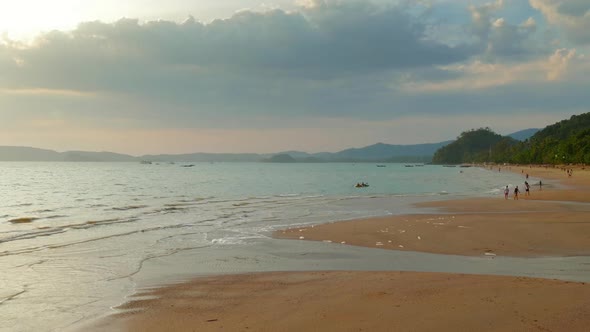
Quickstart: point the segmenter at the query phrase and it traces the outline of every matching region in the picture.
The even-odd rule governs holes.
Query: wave
[[[3,297],[0,297],[0,305],[13,299],[27,292],[26,288],[22,290],[16,292]]]
[[[16,224],[20,224],[31,223],[34,221],[40,219],[37,217],[20,217],[22,218],[17,218],[8,220],[9,223]]]
[[[151,212],[145,214],[163,213],[167,214],[168,213],[172,213],[185,211],[189,209],[190,208],[184,207],[173,206],[170,206],[159,209],[157,209]]]
[[[0,256],[7,256],[24,254],[49,249],[54,249],[61,248],[108,239],[126,236],[140,233],[144,233],[163,230],[176,229],[191,227],[208,227],[212,225],[208,224],[218,219],[207,219],[196,222],[176,224],[164,226],[157,226],[146,228],[138,228],[133,230],[120,233],[110,234],[82,240],[50,245],[35,246],[8,251],[0,252]],[[108,225],[114,223],[126,223],[138,221],[138,218],[125,219],[127,220],[116,219],[100,221],[89,221],[83,224],[66,225],[59,227],[48,229],[44,229],[15,236],[3,239],[0,239],[0,243],[19,240],[32,239],[39,237],[48,236],[64,233],[72,229],[83,229],[103,225]]]
[[[147,205],[128,205],[130,206],[119,207],[115,207],[110,210],[120,211],[124,211],[131,210],[140,209],[148,207]]]
[[[93,204],[88,206],[90,208],[101,208],[109,206],[105,204]]]
[[[69,216],[67,215],[49,215],[51,216],[47,216],[39,219],[53,219],[62,218],[66,218]]]
[[[17,204],[9,206],[7,207],[24,207],[31,206],[34,204],[32,203],[20,203],[22,204]]]

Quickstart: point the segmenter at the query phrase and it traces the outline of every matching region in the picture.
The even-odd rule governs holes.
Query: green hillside
[[[438,150],[433,157],[433,163],[442,164],[478,163],[484,162],[534,164],[590,163],[590,112],[579,115],[575,115],[568,119],[549,126],[539,131],[529,139],[521,142],[509,137],[504,137],[495,133],[489,128],[474,129],[462,133],[456,141]]]
[[[546,163],[550,164],[573,163],[590,163],[590,113],[585,113],[580,115],[575,115],[568,119],[549,126],[533,135],[529,140],[518,145],[514,150],[512,162],[521,163]]]
[[[508,157],[508,152],[513,146],[517,144],[517,141],[509,137],[504,137],[494,132],[489,128],[482,128],[478,129],[474,129],[464,132],[452,143],[438,150],[433,157],[433,163],[440,164],[457,164],[464,163],[497,162]]]

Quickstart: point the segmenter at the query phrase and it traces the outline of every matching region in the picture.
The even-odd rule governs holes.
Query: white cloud
[[[590,1],[586,0],[529,0],[532,7],[542,12],[549,22],[564,29],[567,37],[572,41],[581,44],[590,44]]]
[[[575,59],[576,51],[575,49],[567,50],[569,49],[559,49],[551,56],[546,64],[547,72],[547,80],[553,81],[562,79],[567,73],[571,63],[572,59]]]
[[[533,58],[546,51],[543,46],[534,40],[534,36],[536,32],[536,22],[531,16],[525,21],[519,24],[510,23],[506,18],[497,16],[509,6],[502,1],[486,2],[478,6],[474,5],[469,5],[469,10],[471,14],[471,22],[470,29],[479,42],[481,50],[480,61],[496,62],[500,58]]]
[[[535,19],[531,17],[530,16],[527,20],[520,25],[522,28],[529,29],[536,29],[536,25],[537,26]]]
[[[509,86],[514,84],[547,82],[554,81],[561,81],[572,78],[572,72],[577,72],[578,79],[582,72],[590,76],[590,62],[581,57],[576,58],[576,49],[559,49],[547,58],[522,63],[510,64],[493,64],[477,61],[466,64],[445,66],[440,69],[456,73],[457,78],[435,82],[407,82],[403,85],[405,91],[412,93],[479,90],[502,86]],[[575,65],[575,70],[570,67]]]
[[[496,20],[495,20],[493,24],[493,27],[496,28],[501,28],[505,26],[505,22],[504,18],[500,18]]]

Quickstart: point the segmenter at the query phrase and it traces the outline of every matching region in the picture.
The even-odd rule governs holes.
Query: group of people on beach
[[[520,191],[518,186],[515,186],[513,193],[513,196],[515,200],[518,200],[518,195]],[[504,196],[507,201],[510,191],[509,186],[507,184],[504,190]]]
[[[513,198],[518,201],[520,190],[518,184],[514,189],[513,192]],[[530,196],[530,184],[526,181],[524,182],[525,190],[525,196]],[[507,185],[504,190],[504,196],[507,200],[510,192],[509,186]],[[539,190],[542,190],[542,182],[543,181],[539,180]],[[527,175],[527,179],[528,179],[528,173]]]
[[[516,185],[513,191],[513,196],[514,200],[518,200],[519,198],[520,188],[517,186]],[[525,196],[529,196],[530,194],[530,185],[525,180]],[[507,200],[510,192],[509,186],[507,185],[504,190],[504,196]]]

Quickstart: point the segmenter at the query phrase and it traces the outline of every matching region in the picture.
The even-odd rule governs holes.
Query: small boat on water
[[[386,167],[386,165],[381,164],[379,164],[375,166],[379,167]]]
[[[404,166],[406,167],[414,167],[414,165],[408,165],[410,164],[406,165]]]
[[[358,183],[354,186],[357,188],[360,188],[369,187],[369,184],[367,183],[362,182],[364,183]]]
[[[139,164],[143,164],[150,165],[153,163],[151,161],[143,160],[139,162],[141,163]]]

